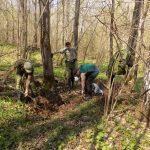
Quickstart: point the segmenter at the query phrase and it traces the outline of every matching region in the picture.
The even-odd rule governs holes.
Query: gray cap
[[[27,73],[31,73],[33,69],[32,63],[30,62],[25,62],[24,64],[24,68]]]

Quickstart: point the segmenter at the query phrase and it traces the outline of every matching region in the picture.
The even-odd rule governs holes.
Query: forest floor
[[[110,115],[108,121],[104,115],[104,107],[108,92],[107,89],[103,88],[104,92],[104,96],[95,96],[91,98],[83,98],[80,93],[80,87],[78,83],[70,93],[65,86],[64,82],[61,77],[63,73],[62,68],[60,69],[56,68],[55,71],[58,81],[56,92],[49,92],[48,97],[40,96],[36,98],[37,103],[21,101],[16,98],[16,92],[10,87],[4,87],[0,83],[0,150],[150,150],[150,129],[146,127],[146,123],[145,118],[141,120],[140,109],[140,100],[139,95],[142,84],[142,78],[139,78],[132,93],[129,93],[127,87],[123,91],[119,97],[115,109]],[[10,65],[5,62],[1,64],[0,71],[0,82],[1,82],[4,74]],[[40,81],[41,70],[40,66],[35,68],[36,79]],[[106,78],[99,77],[100,82],[107,87],[108,84]],[[8,85],[14,86],[14,75],[8,79]]]

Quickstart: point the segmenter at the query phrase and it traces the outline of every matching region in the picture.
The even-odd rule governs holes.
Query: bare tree
[[[149,60],[150,56],[149,54],[149,57],[146,64],[146,70],[144,80],[144,91],[145,89],[144,96],[144,104],[143,102],[145,110],[146,114],[147,122],[147,126],[149,126],[150,118],[150,58]],[[150,51],[150,46],[149,49]],[[148,53],[150,54],[150,52]]]
[[[27,0],[20,0],[19,3],[20,1],[21,13],[21,17],[20,32],[20,44],[19,42],[20,46],[21,58],[26,58],[27,43]]]
[[[70,24],[69,20],[70,22],[70,9],[71,5],[70,4],[70,0],[67,0],[66,3],[66,7],[67,5],[66,10],[66,25],[64,26],[68,26],[66,30],[66,39],[69,39],[70,33],[69,26],[70,28],[69,24]]]
[[[51,54],[50,37],[50,20],[49,20],[50,18],[49,13],[50,15],[49,4],[49,0],[42,0],[44,1],[39,1],[40,6],[40,10],[41,14],[43,12],[41,19],[40,26],[41,24],[41,34],[40,41],[41,47],[41,51],[43,66],[43,70],[44,82],[45,86],[49,87],[53,87],[52,86],[54,82],[53,65]]]
[[[129,53],[127,57],[127,63],[129,67],[133,66],[135,59],[135,52],[137,44],[138,32],[140,21],[141,12],[143,3],[143,0],[137,0],[139,1],[135,1],[134,11],[133,12],[132,21],[131,30],[129,36],[127,47],[127,48],[129,51]]]
[[[59,27],[58,29],[59,25],[59,10],[58,12],[59,8],[58,6],[59,6],[58,2],[59,4],[59,0],[57,0],[57,7],[56,20],[56,38],[55,36],[56,40],[55,43],[56,41],[55,46],[56,51],[58,48],[58,39]]]
[[[149,8],[149,2],[147,2],[144,10],[144,6],[143,4],[142,11],[142,15],[140,21],[139,30],[140,28],[139,35],[139,42],[137,52],[137,54],[138,52],[137,57],[135,61],[134,77],[134,83],[135,83],[137,79],[138,69],[138,63],[139,61],[142,48],[143,43],[144,45],[144,39],[143,41],[144,37],[144,30],[145,22]]]
[[[12,43],[16,42],[15,41],[15,21],[14,14],[13,1],[11,0],[11,9],[12,13],[11,11],[12,21]]]
[[[17,14],[17,59],[19,59],[21,51],[20,46],[20,3],[21,2],[17,1],[17,7],[18,5]]]
[[[34,2],[34,30],[35,34],[34,39],[34,46],[37,47],[37,0],[34,0],[33,4]]]
[[[80,0],[76,0],[75,5],[75,17],[74,22],[73,33],[74,47],[76,47],[77,49],[78,45],[78,31],[79,21],[80,7]]]
[[[144,104],[145,108],[147,115],[146,113],[147,121],[147,126],[149,126],[150,120],[150,45],[149,47],[149,58],[147,60],[146,64],[146,68],[144,80],[144,91],[145,89],[144,96]],[[149,1],[147,1],[145,10],[143,14],[141,26],[141,45],[140,43],[139,47],[140,49],[143,43],[144,27],[145,20],[149,9]]]
[[[64,45],[65,41],[65,0],[62,0],[62,30],[63,28],[62,33],[62,45]]]
[[[112,0],[111,12],[111,16],[110,27],[110,47],[109,54],[110,60],[113,55],[113,37],[114,23],[114,19],[115,5],[115,0]]]
[[[6,22],[6,37],[5,35],[6,39],[5,37],[6,42],[9,42],[9,30],[10,24],[9,17],[8,12],[9,14],[8,7],[8,3],[9,2],[5,1],[5,9],[7,9],[3,12]]]

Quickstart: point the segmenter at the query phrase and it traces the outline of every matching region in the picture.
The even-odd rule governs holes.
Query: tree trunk
[[[11,11],[12,15],[11,13],[12,17],[12,43],[15,43],[15,28],[14,21],[15,23],[14,12],[13,4],[12,0],[11,1]]]
[[[145,90],[144,95],[144,105],[146,114],[147,122],[147,126],[149,126],[150,118],[150,59],[148,59],[147,62],[146,66],[146,70],[144,80],[144,92]],[[149,50],[150,52],[150,48],[149,46]]]
[[[51,22],[52,24],[51,20],[52,8],[52,2],[51,4],[52,0],[49,5],[49,29],[51,29],[51,24],[52,26]],[[52,42],[51,39],[52,41],[52,36],[51,32],[49,32],[50,36],[50,43],[52,43]]]
[[[8,32],[9,28],[9,21],[7,17],[9,16],[6,16],[6,42],[10,43],[9,42],[9,30]]]
[[[129,50],[129,53],[127,57],[127,65],[130,67],[132,67],[134,63],[135,59],[135,52],[137,44],[138,32],[140,20],[141,13],[143,2],[143,0],[137,0],[139,1],[135,1],[135,5],[133,13],[132,22],[131,29],[128,41],[127,49]]]
[[[75,16],[74,23],[73,32],[74,46],[76,48],[78,48],[78,31],[79,21],[80,7],[80,0],[76,0],[75,5]]]
[[[20,14],[19,16],[20,12],[20,2],[18,2],[18,6],[17,15],[17,59],[19,59],[21,53],[20,44]]]
[[[9,21],[8,17],[9,17],[7,12],[5,13],[6,23],[6,42],[9,43]],[[6,0],[6,11],[8,9],[8,5]]]
[[[34,3],[34,30],[35,34],[34,39],[34,46],[37,47],[37,0],[35,0]]]
[[[67,8],[66,9],[66,28],[67,26],[66,31],[66,38],[68,42],[69,40],[71,33],[70,35],[71,31],[69,30],[70,28],[70,22],[69,24],[70,18],[70,0],[67,0],[66,3]]]
[[[114,24],[114,19],[115,5],[115,0],[112,0],[111,12],[111,16],[110,27],[110,45],[109,56],[110,60],[113,55],[113,34],[114,26],[113,28]]]
[[[139,55],[141,54],[142,45],[143,43],[144,33],[144,29],[145,21],[149,8],[149,2],[147,2],[144,10],[144,4],[143,7],[143,12],[142,10],[143,14],[140,20],[142,20],[140,22],[139,29],[140,27],[139,38],[138,51],[137,49],[138,53],[138,56],[135,61],[134,77],[134,83],[135,83],[137,79],[138,69],[138,64],[140,57]]]
[[[63,28],[62,35],[62,44],[64,47],[65,41],[65,0],[62,0],[62,30]]]
[[[42,15],[40,24],[41,26],[41,38],[40,36],[41,51],[43,66],[43,70],[44,82],[45,86],[51,88],[53,85],[54,81],[53,66],[51,54],[50,37],[50,23],[49,19],[50,19],[49,13],[50,15],[49,4],[49,0],[42,0],[44,1],[39,1],[40,7],[40,11],[41,13],[44,9],[43,15]]]
[[[57,0],[57,8],[56,21],[56,41],[55,45],[56,43],[55,48],[57,52],[58,49],[58,40],[59,42],[58,37],[59,27],[58,29],[59,25],[59,0]]]
[[[21,12],[21,25],[20,29],[21,27],[20,32],[20,44],[21,58],[26,58],[27,43],[27,0],[20,0]]]

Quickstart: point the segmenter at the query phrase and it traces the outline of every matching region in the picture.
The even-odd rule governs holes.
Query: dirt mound
[[[26,100],[26,101],[29,105],[32,111],[33,111],[37,114],[43,117],[43,118],[47,118],[53,113],[57,111],[58,111],[59,106],[63,104],[64,104],[64,103],[59,95],[55,93],[56,94],[52,93],[48,93],[48,94],[44,96],[40,96],[42,95],[36,97],[32,99],[29,96]]]

